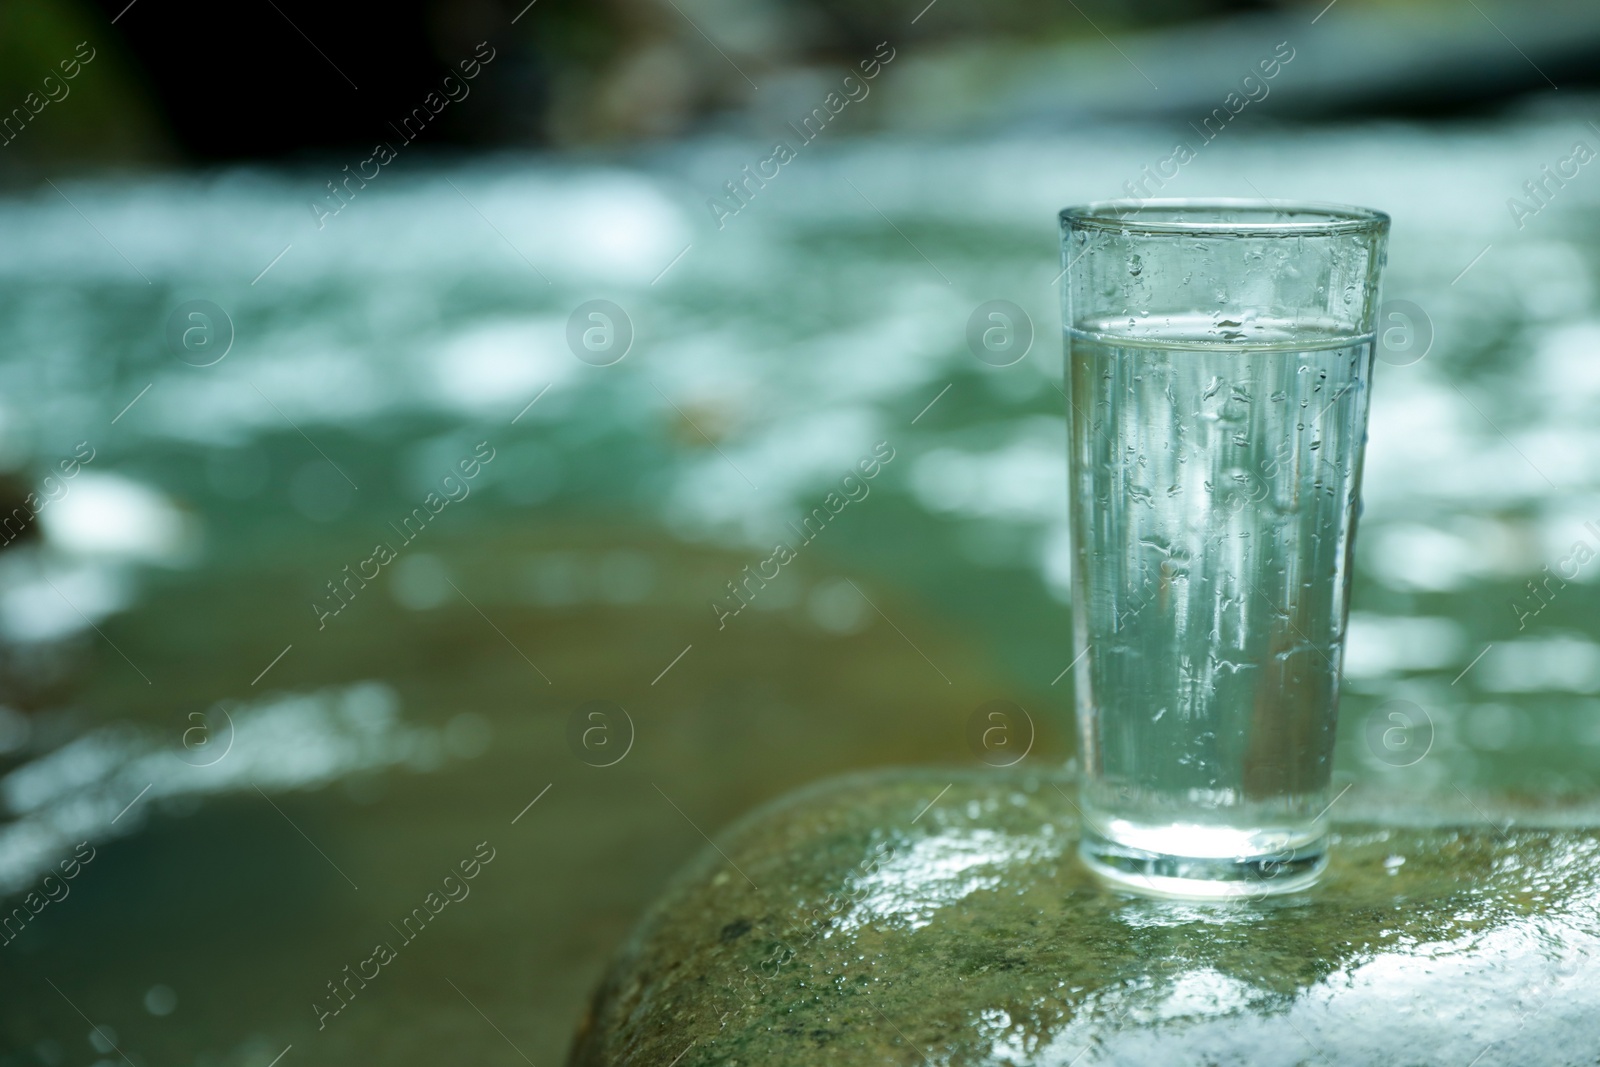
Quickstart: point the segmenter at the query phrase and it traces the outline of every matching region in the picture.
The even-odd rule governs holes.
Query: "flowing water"
[[[829,772],[894,763],[972,763],[968,718],[993,700],[1022,704],[1040,733],[1021,770],[1072,755],[1071,556],[1060,350],[1043,342],[1006,368],[976,359],[964,339],[972,310],[999,297],[1023,307],[1041,340],[1057,329],[1058,209],[1109,194],[1172,145],[1167,132],[1118,130],[932,143],[821,141],[720,232],[703,205],[759,146],[684,144],[651,158],[587,164],[512,157],[448,166],[401,159],[321,231],[306,207],[332,175],[315,168],[69,180],[0,198],[0,452],[14,498],[39,493],[42,529],[0,551],[0,887],[8,916],[87,840],[95,855],[0,951],[0,1065],[122,1063],[85,1014],[136,1063],[259,1067],[367,1062],[559,1062],[605,960],[673,870],[749,807]],[[1386,293],[1427,309],[1433,348],[1421,362],[1376,367],[1334,769],[1335,817],[1402,795],[1479,819],[1455,790],[1569,797],[1600,792],[1600,564],[1572,550],[1599,521],[1600,187],[1575,183],[1519,232],[1503,204],[1586,114],[1446,130],[1405,126],[1220,140],[1170,191],[1370,202],[1395,216]],[[883,441],[896,456],[724,629],[713,606]],[[598,367],[567,347],[568,318],[596,298],[625,308],[637,335],[622,361]],[[178,359],[167,343],[173,313],[193,299],[216,303],[237,331],[225,359]],[[485,842],[496,858],[404,947],[394,930]],[[622,759],[572,744],[574,713],[601,700]],[[381,941],[399,951],[333,1018],[328,983],[364,971]],[[1525,584],[1566,558],[1570,581],[1536,602]],[[1327,667],[1309,650],[1287,660],[1315,690]],[[1218,480],[1252,522],[1259,485]],[[1288,632],[1261,598],[1232,607]],[[1244,472],[1280,445],[1246,437]],[[1336,618],[1331,604],[1306,604],[1296,627]],[[1166,765],[1188,785],[1209,780],[1173,753]],[[432,516],[414,539],[393,532],[421,507]],[[1394,701],[1424,730],[1396,730]],[[1217,681],[1244,693],[1251,667]],[[460,464],[493,454],[463,485]]]

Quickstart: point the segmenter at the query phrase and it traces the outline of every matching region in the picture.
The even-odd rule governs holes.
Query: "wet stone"
[[[669,1067],[892,1064],[1185,1065],[1600,1065],[1600,830],[1338,823],[1332,863],[1319,886],[1299,895],[1222,903],[1146,900],[1102,888],[1074,859],[1077,828],[1070,781],[1038,775],[893,771],[820,783],[753,814],[725,833],[676,880],[619,953],[575,1039],[571,1067]]]

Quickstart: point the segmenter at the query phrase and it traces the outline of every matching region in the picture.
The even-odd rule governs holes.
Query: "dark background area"
[[[970,79],[971,58],[1007,49],[1032,58],[1030,106],[1003,106],[977,121],[1067,124],[1087,118],[1175,115],[1194,99],[1182,86],[1229,62],[1226,40],[1282,22],[1298,31],[1321,4],[1215,0],[1055,3],[1016,0],[972,6],[950,0],[843,3],[833,0],[733,3],[716,0],[511,0],[406,0],[390,3],[260,0],[210,7],[121,0],[9,0],[0,11],[0,108],[17,107],[76,41],[89,40],[98,51],[94,76],[73,86],[81,101],[8,147],[0,167],[285,160],[371,149],[485,41],[496,57],[469,86],[471,104],[447,106],[419,141],[441,149],[606,145],[708,132],[760,133],[791,75],[845,68],[884,39],[913,56],[956,96],[1004,95],[1005,79]],[[1600,22],[1591,5],[1565,2],[1536,7],[1339,0],[1341,21],[1324,32],[1345,37],[1343,53],[1314,83],[1276,94],[1260,107],[1288,120],[1367,116],[1472,116],[1558,83],[1570,93],[1600,81]],[[1084,54],[1112,50],[1155,58],[1170,91],[1150,95],[1072,82]],[[974,122],[970,106],[947,108],[951,133]],[[879,109],[872,121],[893,128],[902,116]]]

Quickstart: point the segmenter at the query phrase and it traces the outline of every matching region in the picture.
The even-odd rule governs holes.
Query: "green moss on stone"
[[[1341,824],[1328,873],[1317,887],[1294,896],[1216,903],[1163,902],[1116,893],[1095,881],[1075,859],[1076,817],[1068,779],[1000,773],[962,774],[927,813],[917,815],[955,777],[950,771],[894,771],[821,783],[749,816],[683,873],[620,953],[576,1039],[572,1067],[937,1063],[942,1064],[1445,1064],[1462,1067],[1489,1049],[1503,1064],[1600,1064],[1600,832]]]

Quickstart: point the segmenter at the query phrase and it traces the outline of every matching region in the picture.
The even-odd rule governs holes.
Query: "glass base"
[[[1152,851],[1116,842],[1085,826],[1079,853],[1090,871],[1117,888],[1162,898],[1220,900],[1249,899],[1295,892],[1309,887],[1320,877],[1327,864],[1326,836],[1296,846],[1258,855],[1228,856],[1194,856]]]

